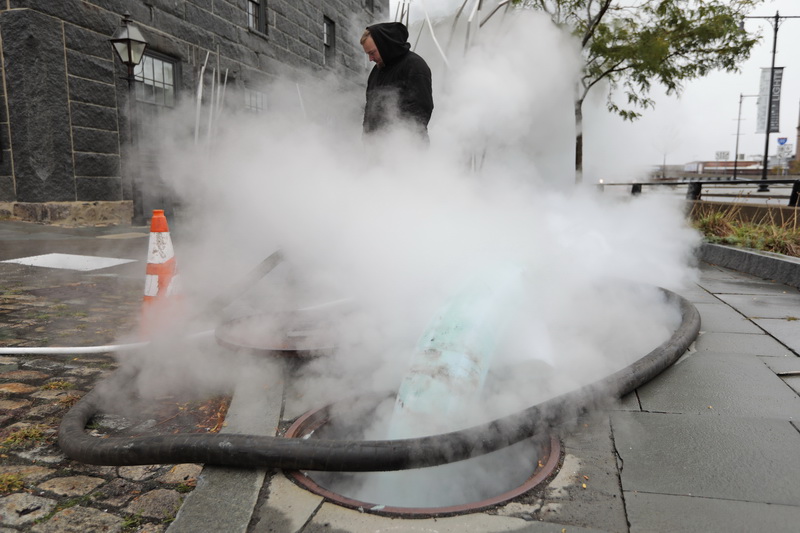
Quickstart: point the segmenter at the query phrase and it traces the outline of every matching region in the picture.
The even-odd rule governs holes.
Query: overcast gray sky
[[[681,97],[659,97],[657,106],[635,124],[622,124],[609,116],[602,122],[620,135],[610,149],[623,154],[630,153],[633,160],[657,164],[662,161],[665,153],[668,165],[698,160],[713,160],[717,151],[729,151],[732,158],[736,145],[736,126],[740,94],[755,95],[759,90],[761,67],[770,67],[773,38],[773,27],[768,20],[750,19],[745,22],[747,31],[761,31],[762,40],[754,49],[749,60],[744,63],[740,73],[714,73],[705,78],[688,83]],[[783,19],[779,27],[775,66],[784,66],[780,116],[780,134],[771,133],[769,153],[775,154],[778,137],[788,137],[787,143],[795,145],[796,141],[800,100],[800,19]],[[765,134],[756,134],[757,98],[744,98],[742,106],[739,151],[749,158],[763,155]],[[800,3],[796,0],[771,0],[756,8],[752,15],[774,16],[777,10],[782,15],[800,16]],[[664,94],[658,89],[655,94]]]
[[[746,30],[760,33],[762,38],[739,73],[713,73],[707,77],[687,83],[680,98],[666,96],[657,85],[650,94],[657,100],[656,108],[645,112],[642,118],[633,123],[625,122],[605,111],[603,94],[595,94],[595,109],[585,103],[585,176],[587,180],[633,177],[650,165],[660,165],[665,159],[667,164],[681,164],[697,160],[714,160],[718,151],[729,151],[732,159],[736,143],[737,119],[740,94],[755,95],[759,89],[761,67],[770,67],[773,35],[772,26],[768,20],[751,19],[746,22]],[[800,19],[784,19],[779,27],[776,66],[785,66],[781,100],[780,133],[770,135],[769,153],[775,154],[778,138],[787,136],[789,144],[796,144],[800,105]],[[765,134],[756,134],[756,98],[743,98],[738,153],[744,153],[747,159],[760,158],[764,148]],[[750,15],[774,17],[777,10],[783,16],[800,16],[800,0],[767,0]],[[453,11],[464,0],[423,0],[430,14]],[[421,16],[420,0],[413,0],[412,5],[412,19]],[[391,14],[393,18],[398,0],[391,0]]]

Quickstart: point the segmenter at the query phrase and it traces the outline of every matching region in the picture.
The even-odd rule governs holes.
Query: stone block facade
[[[140,177],[148,167],[146,153],[136,152],[138,164],[130,165],[138,129],[145,120],[184,99],[194,99],[203,63],[210,81],[212,67],[228,74],[226,104],[249,106],[259,101],[258,86],[279,76],[317,75],[321,77],[334,73],[346,83],[363,86],[369,69],[358,41],[364,26],[389,19],[389,0],[4,0],[0,8],[0,204],[31,204],[10,210],[16,214],[53,212],[44,204],[57,203],[59,213],[72,202],[77,206],[107,204],[101,211],[112,212],[117,203],[122,220],[130,212],[142,214],[160,193],[158,185]],[[113,51],[109,41],[126,11],[148,41],[147,58],[130,86],[128,71]]]

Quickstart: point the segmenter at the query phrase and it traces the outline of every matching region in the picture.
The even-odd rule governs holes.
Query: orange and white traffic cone
[[[163,210],[153,210],[148,248],[142,317],[142,334],[149,335],[155,333],[154,329],[156,324],[160,324],[167,315],[167,309],[172,307],[179,291],[179,277],[177,273],[176,260],[166,218]]]

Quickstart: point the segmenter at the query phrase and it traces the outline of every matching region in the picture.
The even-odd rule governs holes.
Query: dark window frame
[[[267,109],[267,94],[261,91],[245,86],[243,91],[244,105],[244,110],[251,113],[258,114],[265,112]]]
[[[323,65],[328,66],[335,64],[336,52],[336,23],[329,17],[323,15],[323,32],[322,36],[323,50]]]
[[[178,102],[180,90],[181,62],[178,58],[147,49],[144,54],[141,63],[134,68],[134,92],[137,102],[148,104],[161,108],[175,108]],[[155,75],[156,62],[172,66],[172,75],[171,84],[167,83],[163,77],[160,81]],[[148,59],[153,61],[153,78],[147,77]],[[147,91],[152,91],[152,98],[146,98]],[[165,90],[161,97],[157,92],[159,88]],[[166,90],[171,87],[171,94]],[[161,69],[163,75],[163,65]]]
[[[267,20],[267,0],[246,0],[247,4],[247,9],[246,13],[247,19],[247,28],[251,31],[266,35],[268,27]]]

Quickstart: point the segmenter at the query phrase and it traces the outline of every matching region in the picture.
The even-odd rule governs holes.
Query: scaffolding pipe
[[[216,81],[217,77],[216,73],[216,69],[212,69],[211,93],[209,99],[209,113],[207,129],[206,139],[210,144],[212,130],[212,126],[214,117],[214,105],[216,86]]]
[[[299,83],[296,83],[296,88],[299,100],[300,105],[304,118],[308,119],[308,117],[304,103]]]
[[[481,3],[480,0],[477,0],[468,18],[467,22],[464,53],[466,53],[469,48],[471,40],[471,29],[475,15],[476,15],[480,8]]]
[[[449,62],[445,53],[436,37],[434,29],[430,18],[426,8],[423,0],[420,0],[426,21],[430,30],[432,39],[444,62],[446,67],[449,68]]]
[[[480,22],[479,27],[483,27],[483,26],[500,8],[504,6],[508,7],[510,4],[510,0],[503,0]]]
[[[469,0],[464,0],[461,6],[457,11],[454,17],[452,26],[451,27],[451,32],[446,48],[449,52],[454,37],[458,21]]]
[[[207,64],[210,52],[207,51],[206,57],[200,71],[196,96],[195,125],[194,139],[195,145],[198,143],[199,137],[200,118],[202,102],[202,98],[204,85],[204,74]]]
[[[218,90],[217,109],[217,116],[219,117],[222,109],[224,105],[226,88],[227,87],[228,71],[229,69],[226,68],[224,78],[221,86],[221,90]]]

